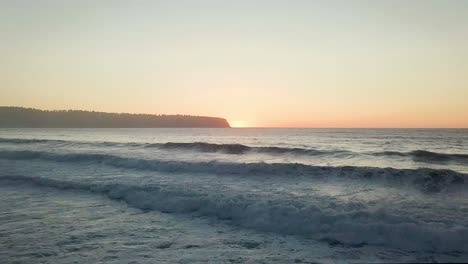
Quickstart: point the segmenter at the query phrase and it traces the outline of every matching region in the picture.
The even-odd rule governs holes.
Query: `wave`
[[[178,149],[185,150],[189,149],[204,152],[220,152],[230,154],[243,154],[247,152],[252,152],[274,154],[293,154],[312,155],[316,155],[333,154],[347,151],[322,151],[314,149],[295,148],[275,147],[270,147],[266,146],[262,147],[253,147],[240,144],[221,144],[201,142],[185,143],[181,143],[167,142],[169,143],[154,144],[150,144],[146,147],[158,147],[168,149]]]
[[[242,154],[249,151],[252,151],[252,147],[240,144],[218,144],[202,142],[186,143],[181,143],[170,142],[166,143],[160,143],[150,144],[145,147],[157,147],[165,149],[180,149],[184,150],[189,149],[195,150],[203,152],[223,152],[229,154]]]
[[[142,159],[105,154],[73,153],[64,154],[38,151],[0,151],[0,158],[14,160],[29,160],[36,159],[60,162],[89,162],[121,168],[176,173],[204,173],[222,175],[238,175],[246,177],[265,176],[294,177],[305,177],[321,179],[336,177],[363,180],[399,186],[409,185],[427,193],[433,193],[458,189],[468,181],[468,175],[450,170],[441,170],[425,168],[413,169],[380,168],[372,167],[339,166],[335,167],[327,166],[316,166],[297,163],[235,163],[211,161],[207,162],[196,162],[152,159]]]
[[[100,142],[86,141],[70,141],[66,140],[46,139],[32,139],[10,138],[0,138],[0,143],[6,143],[23,145],[24,144],[49,144],[72,145],[83,145],[87,146],[108,147],[139,147],[149,145],[146,143],[139,143],[127,142],[129,143],[121,142],[108,142],[104,141]]]
[[[395,156],[406,157],[410,157],[418,161],[429,162],[437,161],[440,162],[457,161],[464,162],[468,163],[468,154],[454,154],[440,153],[423,150],[413,150],[415,151],[406,152],[388,151],[375,153],[376,155]]]
[[[202,142],[194,142],[188,143],[178,142],[156,143],[116,142],[92,142],[70,141],[60,140],[32,139],[0,138],[0,143],[26,144],[37,143],[55,143],[77,145],[86,145],[108,147],[130,147],[157,148],[165,150],[189,150],[198,152],[234,154],[239,155],[249,153],[282,154],[303,155],[314,156],[321,155],[326,156],[344,154],[359,156],[364,154],[374,156],[401,157],[410,158],[417,162],[428,163],[443,163],[454,162],[462,164],[468,164],[468,154],[459,154],[441,153],[424,150],[416,150],[408,152],[391,151],[373,152],[362,153],[343,150],[320,150],[309,148],[292,148],[286,147],[264,146],[257,147],[240,144],[221,144]]]
[[[63,143],[68,142],[70,141],[58,140],[40,139],[30,139],[12,138],[0,138],[0,143],[5,143],[22,144],[41,143],[49,143],[53,142],[58,143]]]
[[[403,214],[399,215],[385,208],[372,209],[365,206],[357,206],[353,203],[343,203],[338,207],[320,207],[306,202],[285,197],[277,199],[269,197],[253,196],[216,192],[212,190],[199,190],[182,186],[154,185],[131,185],[123,183],[88,183],[15,175],[8,175],[0,177],[4,183],[19,184],[31,184],[42,187],[53,188],[61,190],[74,190],[85,191],[103,195],[115,200],[123,200],[131,206],[144,210],[155,210],[167,213],[192,214],[196,216],[210,217],[222,220],[226,223],[259,231],[272,232],[287,235],[294,235],[356,247],[368,244],[394,247],[415,250],[445,252],[452,251],[467,252],[468,236],[468,228],[464,226],[423,221],[418,217],[414,217],[409,214]]]
[[[168,150],[191,150],[201,152],[207,152],[212,153],[219,152],[227,154],[244,154],[248,152],[253,152],[275,154],[293,154],[312,155],[331,154],[343,152],[348,152],[346,151],[323,151],[314,149],[296,148],[272,147],[267,146],[261,147],[254,147],[241,144],[220,144],[204,142],[178,142],[156,143],[143,143],[129,142],[125,143],[119,142],[92,142],[72,141],[58,140],[36,139],[24,139],[4,138],[0,138],[0,143],[26,144],[37,143],[67,143],[73,145],[89,145],[110,147],[115,146],[122,146],[152,148],[158,148]]]

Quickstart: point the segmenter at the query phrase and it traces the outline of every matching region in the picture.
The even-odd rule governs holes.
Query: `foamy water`
[[[129,263],[180,262],[311,262],[328,263],[340,261],[355,262],[468,261],[468,130],[370,130],[320,129],[4,129],[0,131],[0,209],[0,253],[7,261],[66,263],[76,259],[81,261]]]

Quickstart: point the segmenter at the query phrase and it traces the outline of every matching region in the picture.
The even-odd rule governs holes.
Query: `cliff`
[[[111,113],[90,111],[70,110],[48,111],[29,108],[15,107],[0,107],[0,127],[5,128],[178,128],[229,128],[230,126],[225,118],[212,117],[183,115],[162,115],[140,114],[116,113]]]

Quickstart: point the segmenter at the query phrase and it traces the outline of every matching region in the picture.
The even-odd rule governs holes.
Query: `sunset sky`
[[[468,127],[468,1],[446,0],[381,1],[243,0],[230,1],[218,0],[115,1],[105,0],[74,1],[58,0],[0,0],[0,105],[33,107],[43,109],[73,109],[139,113],[207,115],[225,117],[234,126],[289,127]]]

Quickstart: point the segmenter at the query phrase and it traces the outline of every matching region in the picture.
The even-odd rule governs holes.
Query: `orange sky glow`
[[[193,1],[184,0],[164,1],[62,1],[49,0],[47,4],[35,2],[9,1],[0,2],[0,105],[32,107],[42,109],[73,109],[118,112],[162,114],[184,114],[225,117],[234,127],[403,127],[419,128],[468,127],[468,1],[366,1],[283,1],[215,1],[211,0]]]

